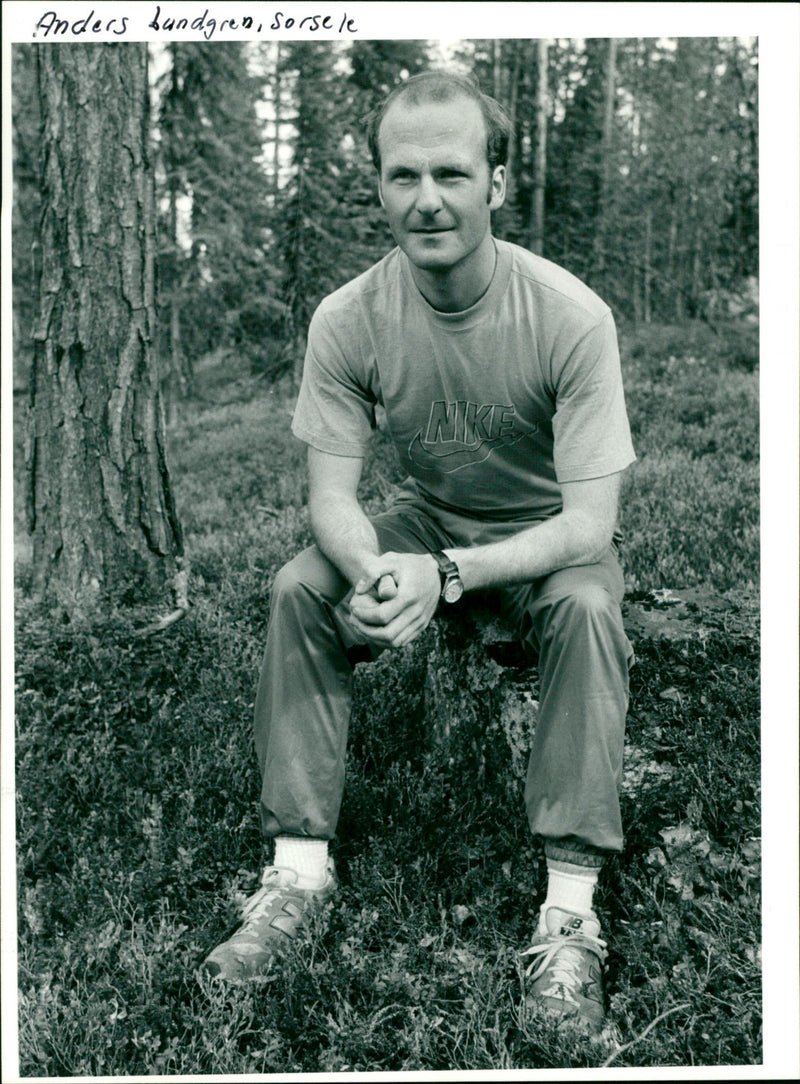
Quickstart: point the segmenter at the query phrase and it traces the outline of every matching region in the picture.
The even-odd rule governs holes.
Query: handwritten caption
[[[156,5],[152,18],[147,24],[148,29],[167,35],[176,31],[194,31],[209,40],[216,36],[223,36],[228,32],[244,31],[255,35],[271,32],[287,30],[311,34],[321,31],[333,31],[341,35],[359,33],[354,19],[348,17],[345,11],[335,14],[318,12],[304,15],[290,15],[276,9],[264,19],[246,14],[218,19],[209,7],[193,18],[176,18],[162,11],[161,5]],[[33,38],[80,38],[93,34],[108,34],[119,37],[128,34],[130,19],[127,15],[109,18],[96,18],[93,8],[85,17],[73,20],[60,18],[56,10],[48,10],[41,15],[32,34]]]

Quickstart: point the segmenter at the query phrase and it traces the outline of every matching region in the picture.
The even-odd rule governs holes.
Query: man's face
[[[378,131],[381,159],[379,193],[394,239],[415,266],[433,272],[445,272],[465,263],[490,233],[490,212],[502,204],[505,194],[505,167],[497,166],[491,176],[486,156],[486,126],[478,103],[462,96],[448,102],[409,104],[401,97],[388,110]]]

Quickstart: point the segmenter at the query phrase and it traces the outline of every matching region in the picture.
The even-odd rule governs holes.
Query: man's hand
[[[428,625],[437,607],[440,595],[440,576],[435,559],[429,554],[390,553],[372,558],[365,573],[357,583],[350,603],[351,619],[356,629],[370,640],[384,646],[401,647],[415,639]]]

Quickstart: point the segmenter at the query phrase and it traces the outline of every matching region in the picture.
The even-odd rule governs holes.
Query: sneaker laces
[[[290,887],[290,883],[298,880],[295,871],[278,867],[266,867],[262,874],[261,887],[243,903],[241,910],[242,922],[240,932],[244,932],[250,929],[261,916],[260,912],[262,907],[272,902],[273,898],[284,888]],[[292,882],[286,882],[290,878]]]
[[[535,980],[542,976],[552,964],[552,976],[555,989],[542,992],[543,997],[551,994],[563,996],[569,1000],[574,1000],[571,991],[579,986],[581,979],[580,971],[584,961],[579,949],[586,949],[598,956],[601,962],[605,959],[607,942],[591,934],[581,933],[579,934],[542,934],[542,940],[521,953],[522,956],[539,957],[533,959],[525,971],[525,976]]]

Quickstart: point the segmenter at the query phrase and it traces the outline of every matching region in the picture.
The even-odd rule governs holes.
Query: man
[[[472,590],[494,589],[496,603],[537,651],[541,685],[540,712],[524,795],[531,829],[544,838],[549,884],[530,954],[531,993],[546,1006],[598,1028],[602,1022],[601,969],[606,954],[592,897],[603,858],[623,847],[618,798],[631,651],[619,616],[623,582],[613,543],[621,472],[634,458],[624,405],[614,324],[608,307],[570,274],[516,246],[492,238],[490,216],[505,200],[509,123],[501,108],[467,79],[431,71],[400,84],[370,121],[369,140],[378,173],[379,197],[398,247],[379,263],[323,301],[312,319],[293,432],[308,444],[310,520],[316,543],[282,569],[275,580],[266,650],[255,710],[255,739],[262,775],[262,824],[276,851],[258,893],[247,903],[243,926],[205,961],[208,972],[234,980],[267,970],[276,950],[336,888],[328,844],[335,831],[342,796],[354,643],[397,649],[423,632],[439,606],[465,605]],[[390,510],[370,521],[359,506],[357,489],[378,403],[385,408],[389,431],[410,477]]]

